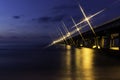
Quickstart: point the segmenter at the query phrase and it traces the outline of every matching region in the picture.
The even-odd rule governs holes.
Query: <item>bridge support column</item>
[[[99,37],[96,37],[95,39],[96,41],[95,42],[96,48],[99,48]]]
[[[81,46],[85,46],[86,44],[86,42],[82,40],[81,41],[80,47]]]
[[[105,39],[105,43],[104,48],[109,49],[110,49],[110,44],[111,36],[109,35],[107,35]]]
[[[80,40],[75,40],[75,47],[80,47]]]
[[[112,38],[110,41],[110,47],[114,46],[114,40]]]
[[[119,38],[118,36],[119,40],[119,52],[120,50],[120,31],[119,34]]]
[[[104,48],[105,42],[105,38],[106,37],[102,36],[100,38],[100,47],[103,48]]]
[[[75,45],[73,46],[78,47],[84,46],[84,41],[79,39],[76,39],[75,41],[74,39]]]

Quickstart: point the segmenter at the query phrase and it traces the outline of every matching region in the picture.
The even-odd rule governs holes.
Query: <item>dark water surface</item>
[[[103,54],[108,53],[103,51],[102,53],[96,50],[88,48],[76,48],[70,49],[70,47],[61,46],[57,45],[49,48],[47,49],[42,49],[41,46],[29,46],[21,45],[17,46],[17,45],[12,46],[8,45],[3,47],[3,45],[0,45],[0,80],[120,80],[120,59],[110,56],[105,55]]]

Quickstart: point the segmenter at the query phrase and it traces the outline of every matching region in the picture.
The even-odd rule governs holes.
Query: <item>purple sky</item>
[[[82,18],[83,20],[83,16],[78,6],[78,4],[79,2],[84,9],[88,16],[93,14],[105,8],[106,10],[102,13],[99,15],[98,15],[92,19],[91,20],[93,26],[95,26],[103,23],[114,18],[116,18],[120,16],[120,0],[0,0],[0,38],[27,38],[31,39],[34,38],[38,39],[40,38],[48,40],[51,35],[52,38],[57,37],[56,33],[57,35],[56,27],[60,27],[62,26],[61,21],[64,21],[66,25],[67,25],[70,30],[73,25],[73,24],[70,18],[72,15],[76,22],[79,22]]]

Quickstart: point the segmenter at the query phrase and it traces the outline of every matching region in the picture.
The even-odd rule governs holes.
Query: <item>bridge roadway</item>
[[[114,19],[112,20],[103,24],[98,26],[99,27],[94,28],[96,35],[95,37],[91,30],[87,31],[83,33],[82,34],[85,39],[85,41],[83,41],[81,37],[79,36],[81,35],[79,35],[72,37],[73,40],[75,44],[72,43],[70,37],[68,40],[67,38],[67,43],[70,45],[77,47],[83,46],[88,47],[94,48],[105,49],[109,49],[120,50],[120,17],[116,19]]]

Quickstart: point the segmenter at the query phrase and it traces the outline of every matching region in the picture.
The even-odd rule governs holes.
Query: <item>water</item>
[[[103,52],[100,51],[88,48],[72,48],[69,46],[57,45],[49,48],[47,49],[40,47],[42,46],[37,45],[29,44],[31,45],[26,44],[22,45],[16,45],[10,44],[6,46],[7,45],[2,44],[0,47],[0,80],[120,80],[120,60],[119,58],[107,55],[105,54],[108,52],[101,51]],[[5,45],[4,46],[4,47],[1,46]]]

